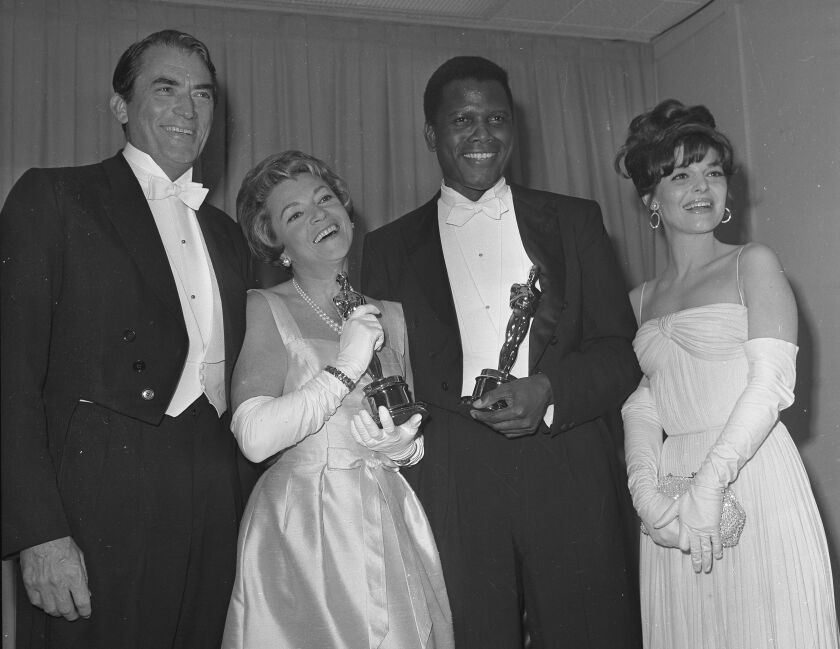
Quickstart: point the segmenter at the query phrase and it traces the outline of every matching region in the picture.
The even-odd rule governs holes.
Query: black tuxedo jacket
[[[14,186],[2,210],[2,476],[3,557],[50,539],[71,535],[58,483],[66,432],[77,403],[82,399],[140,422],[159,424],[180,378],[188,348],[188,338],[175,282],[155,222],[140,186],[121,153],[101,163],[83,167],[28,170]],[[196,213],[219,285],[224,318],[227,385],[244,336],[246,291],[252,277],[250,257],[238,226],[221,211],[205,203]]]
[[[452,606],[456,642],[463,647],[517,646],[522,632],[522,617],[510,611],[517,597],[525,597],[525,607],[552,616],[551,621],[535,616],[536,632],[548,646],[560,642],[616,647],[640,647],[633,565],[624,538],[631,528],[623,513],[631,511],[620,452],[621,430],[618,408],[638,383],[640,372],[632,346],[636,323],[597,203],[511,185],[520,236],[530,260],[540,267],[542,296],[529,332],[529,373],[542,372],[551,382],[555,409],[551,430],[510,441],[469,417],[469,406],[461,405],[462,349],[454,304],[443,257],[437,214],[437,197],[415,211],[367,235],[361,272],[364,293],[402,303],[406,320],[416,399],[428,402],[430,415],[423,428],[426,452],[424,460],[404,473],[421,499],[434,532]],[[531,593],[523,592],[522,574],[528,575]]]
[[[640,372],[632,344],[636,326],[622,277],[602,221],[600,209],[596,202],[511,185],[515,212],[523,245],[531,261],[539,266],[542,296],[529,333],[529,374],[542,372],[551,382],[555,405],[552,433],[559,433],[593,420],[618,407],[638,383]],[[365,294],[402,303],[406,319],[416,397],[446,410],[467,414],[458,406],[462,379],[462,352],[459,329],[442,252],[435,197],[420,208],[369,234],[365,240],[362,269],[362,284]]]

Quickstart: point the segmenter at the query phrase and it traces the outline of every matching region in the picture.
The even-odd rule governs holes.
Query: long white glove
[[[344,323],[339,344],[339,354],[334,366],[354,381],[358,381],[367,369],[374,352],[382,347],[384,340],[384,332],[377,316],[380,312],[374,305],[366,304],[356,308]]]
[[[354,416],[351,422],[351,434],[358,443],[372,450],[382,453],[401,466],[407,466],[415,464],[422,458],[424,452],[423,437],[416,435],[422,420],[421,414],[415,414],[400,426],[395,426],[391,415],[384,406],[379,406],[378,413],[382,428],[377,425],[371,416],[366,410],[362,410]]]
[[[774,338],[755,338],[746,342],[744,348],[749,367],[747,386],[736,403],[722,432],[708,453],[695,477],[695,482],[724,488],[736,479],[741,468],[757,451],[778,421],[780,411],[790,406],[794,400],[793,390],[796,378],[795,364],[798,347],[792,343]]]
[[[719,531],[723,489],[736,479],[741,468],[757,451],[777,422],[781,410],[792,404],[794,398],[796,346],[789,342],[773,338],[757,338],[746,341],[744,348],[749,367],[747,385],[734,407],[724,428],[713,446],[709,450],[688,491],[676,501],[655,525],[666,524],[677,516],[680,521],[680,548],[691,552],[695,570],[702,569],[707,572],[711,569],[711,557],[722,558]]]
[[[231,428],[244,455],[251,461],[259,462],[292,445],[320,429],[328,418],[334,414],[343,399],[350,391],[350,387],[330,373],[323,371],[295,391],[277,397],[263,396],[252,397],[241,404],[233,415]],[[353,312],[344,324],[339,343],[339,353],[334,366],[356,383],[367,368],[374,350],[382,346],[385,334],[377,317],[379,311],[374,305],[362,305]]]
[[[643,378],[642,382],[626,401],[622,409],[625,435],[625,453],[628,477],[628,485],[633,501],[634,506],[654,542],[667,547],[676,547],[678,528],[675,523],[658,530],[653,525],[675,501],[658,491],[658,475],[662,443],[663,429],[647,378]]]
[[[293,445],[320,429],[328,418],[335,413],[344,397],[349,393],[349,388],[333,375],[325,371],[321,371],[298,389],[278,397],[258,396],[248,399],[237,408],[232,418],[231,429],[245,457],[254,462],[260,462],[280,451]]]

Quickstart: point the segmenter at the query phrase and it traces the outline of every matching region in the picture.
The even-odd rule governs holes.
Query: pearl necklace
[[[331,329],[340,335],[342,333],[343,325],[338,323],[327,315],[301,287],[295,278],[292,278],[292,284],[300,296],[316,313]]]

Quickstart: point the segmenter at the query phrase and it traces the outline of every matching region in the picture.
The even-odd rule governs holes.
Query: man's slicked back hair
[[[215,67],[212,62],[208,48],[203,42],[186,33],[171,29],[156,32],[133,44],[122,54],[115,68],[112,81],[113,90],[127,102],[131,101],[135,82],[141,70],[143,54],[151,47],[160,45],[179,49],[185,52],[197,54],[204,62],[211,76],[214,104],[218,99],[218,88]]]

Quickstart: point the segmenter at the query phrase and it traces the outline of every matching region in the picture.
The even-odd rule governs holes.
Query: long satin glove
[[[387,408],[380,406],[377,411],[383,428],[380,428],[366,410],[362,410],[354,416],[351,422],[351,434],[358,443],[372,450],[382,453],[401,466],[408,466],[416,464],[422,457],[424,452],[423,437],[416,435],[422,420],[421,415],[415,414],[400,426],[395,426],[392,418]]]
[[[681,522],[680,544],[683,549],[691,552],[695,571],[711,569],[711,557],[719,559],[722,555],[719,533],[723,489],[736,479],[741,468],[757,451],[777,422],[781,410],[792,404],[794,398],[796,346],[789,342],[773,338],[757,338],[746,341],[744,348],[749,367],[747,385],[734,407],[724,428],[695,475],[692,486],[656,524],[665,524],[677,516]]]
[[[332,374],[322,371],[295,391],[277,397],[263,396],[252,397],[241,404],[233,414],[231,428],[244,456],[253,462],[260,462],[280,451],[293,445],[320,429],[328,418],[334,414],[343,399],[349,392],[349,388]]]
[[[676,518],[679,522],[679,535],[678,548],[690,554],[692,566],[695,572],[710,572],[712,567],[712,559],[720,560],[723,555],[723,548],[720,536],[720,525],[723,503],[723,488],[693,482],[685,493],[677,499],[654,525],[656,529],[672,524]]]
[[[358,307],[353,311],[343,325],[339,343],[339,353],[334,366],[354,381],[358,381],[367,369],[374,352],[382,347],[384,340],[384,332],[382,326],[377,317],[380,312],[375,306],[367,304]]]
[[[665,547],[676,547],[678,530],[676,523],[661,529],[656,529],[653,525],[673,503],[672,499],[658,491],[658,476],[662,442],[663,428],[646,377],[627,400],[622,408],[625,436],[625,450],[628,478],[628,485],[633,501],[634,506],[654,542]]]

